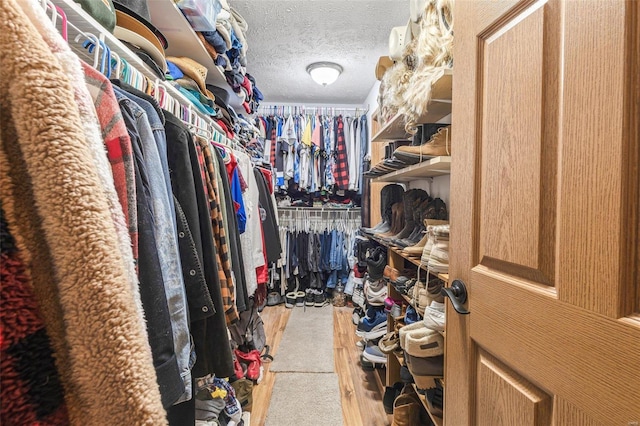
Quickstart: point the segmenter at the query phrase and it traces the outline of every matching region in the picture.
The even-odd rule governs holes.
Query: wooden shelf
[[[369,238],[386,247],[390,251],[396,254],[406,260],[427,272],[427,266],[422,264],[420,258],[415,257],[411,257],[407,255],[400,249],[374,236],[369,236]],[[433,272],[429,272],[430,276],[437,277],[448,283],[448,274],[437,273]]]
[[[451,114],[452,84],[452,80],[453,74],[452,70],[447,70],[443,76],[432,86],[432,98],[428,106],[428,112],[417,121],[420,123],[436,123]],[[387,122],[382,127],[371,139],[372,142],[382,142],[390,140],[395,140],[408,139],[411,135],[406,132],[404,118],[401,114],[397,114]]]
[[[187,20],[173,0],[148,0],[149,8],[153,24],[164,34],[168,41],[167,56],[188,57],[196,61],[206,67],[208,71],[206,83],[225,89],[229,94],[229,106],[235,109],[242,108],[242,103],[241,99],[228,84],[223,72],[218,68]]]
[[[451,156],[439,156],[402,169],[397,170],[381,176],[376,177],[371,181],[376,182],[406,182],[428,177],[432,177],[450,174],[451,166]]]
[[[426,400],[426,396],[418,392],[418,389],[414,383],[413,385],[414,389],[427,413],[428,413],[433,422],[436,426],[442,426],[443,424],[443,419],[431,413],[428,404]]]
[[[375,368],[374,371],[374,376],[376,380],[376,382],[381,393],[381,395],[384,395],[385,390],[386,386],[386,368]]]

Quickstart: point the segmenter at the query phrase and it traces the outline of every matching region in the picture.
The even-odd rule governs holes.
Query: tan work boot
[[[400,160],[409,162],[417,160],[422,161],[439,156],[451,156],[451,126],[448,126],[438,129],[438,132],[433,135],[427,143],[419,146],[403,146],[395,150],[393,155]]]

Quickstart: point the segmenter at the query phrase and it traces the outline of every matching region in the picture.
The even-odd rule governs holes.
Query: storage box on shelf
[[[149,5],[149,9],[153,23],[161,30],[167,39],[169,45],[165,53],[170,56],[184,56],[189,57],[206,67],[208,71],[206,83],[222,88],[228,92],[230,97],[229,105],[234,109],[242,107],[242,100],[233,90],[227,82],[223,72],[218,68],[187,20],[173,0],[147,0]]]
[[[443,76],[433,84],[432,88],[431,99],[428,106],[428,112],[417,121],[420,123],[435,123],[439,122],[451,114],[452,84],[453,70],[447,70]],[[408,139],[411,135],[406,132],[404,116],[398,113],[388,121],[384,123],[380,121],[379,113],[373,118],[381,127],[379,131],[375,133],[371,140],[373,142],[382,142],[392,140]]]

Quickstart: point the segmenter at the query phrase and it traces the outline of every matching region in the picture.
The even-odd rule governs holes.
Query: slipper
[[[378,343],[379,348],[384,354],[389,354],[393,352],[399,348],[399,337],[396,332],[392,331],[383,336]]]

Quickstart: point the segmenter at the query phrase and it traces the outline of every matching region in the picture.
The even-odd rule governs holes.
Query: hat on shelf
[[[403,56],[403,52],[406,46],[412,41],[411,27],[409,22],[407,25],[392,28],[389,38],[389,56],[392,60],[396,61],[401,60]]]
[[[208,72],[207,68],[193,59],[186,57],[168,57],[167,59],[177,66],[183,73],[187,77],[188,77],[194,81],[199,92],[206,97],[212,100],[215,100],[215,95],[208,90],[206,86],[206,80]]]
[[[381,56],[378,61],[376,66],[375,73],[377,80],[381,80],[385,73],[387,69],[391,67],[394,63],[389,56]]]
[[[145,0],[115,0],[114,4],[116,11],[116,25],[113,34],[119,39],[127,42],[139,48],[147,53],[153,60],[159,69],[164,73],[167,71],[167,67],[165,57],[165,50],[168,44],[164,35],[151,24],[149,20],[149,13]]]
[[[100,1],[90,0],[73,0],[77,3],[93,18],[106,29],[110,32],[113,33],[116,23],[116,19],[114,6],[112,0],[104,0]]]
[[[147,4],[147,0],[113,0],[115,9],[125,13],[134,18],[148,28],[157,38],[164,49],[168,49],[168,41],[161,31],[151,23],[151,19]]]

